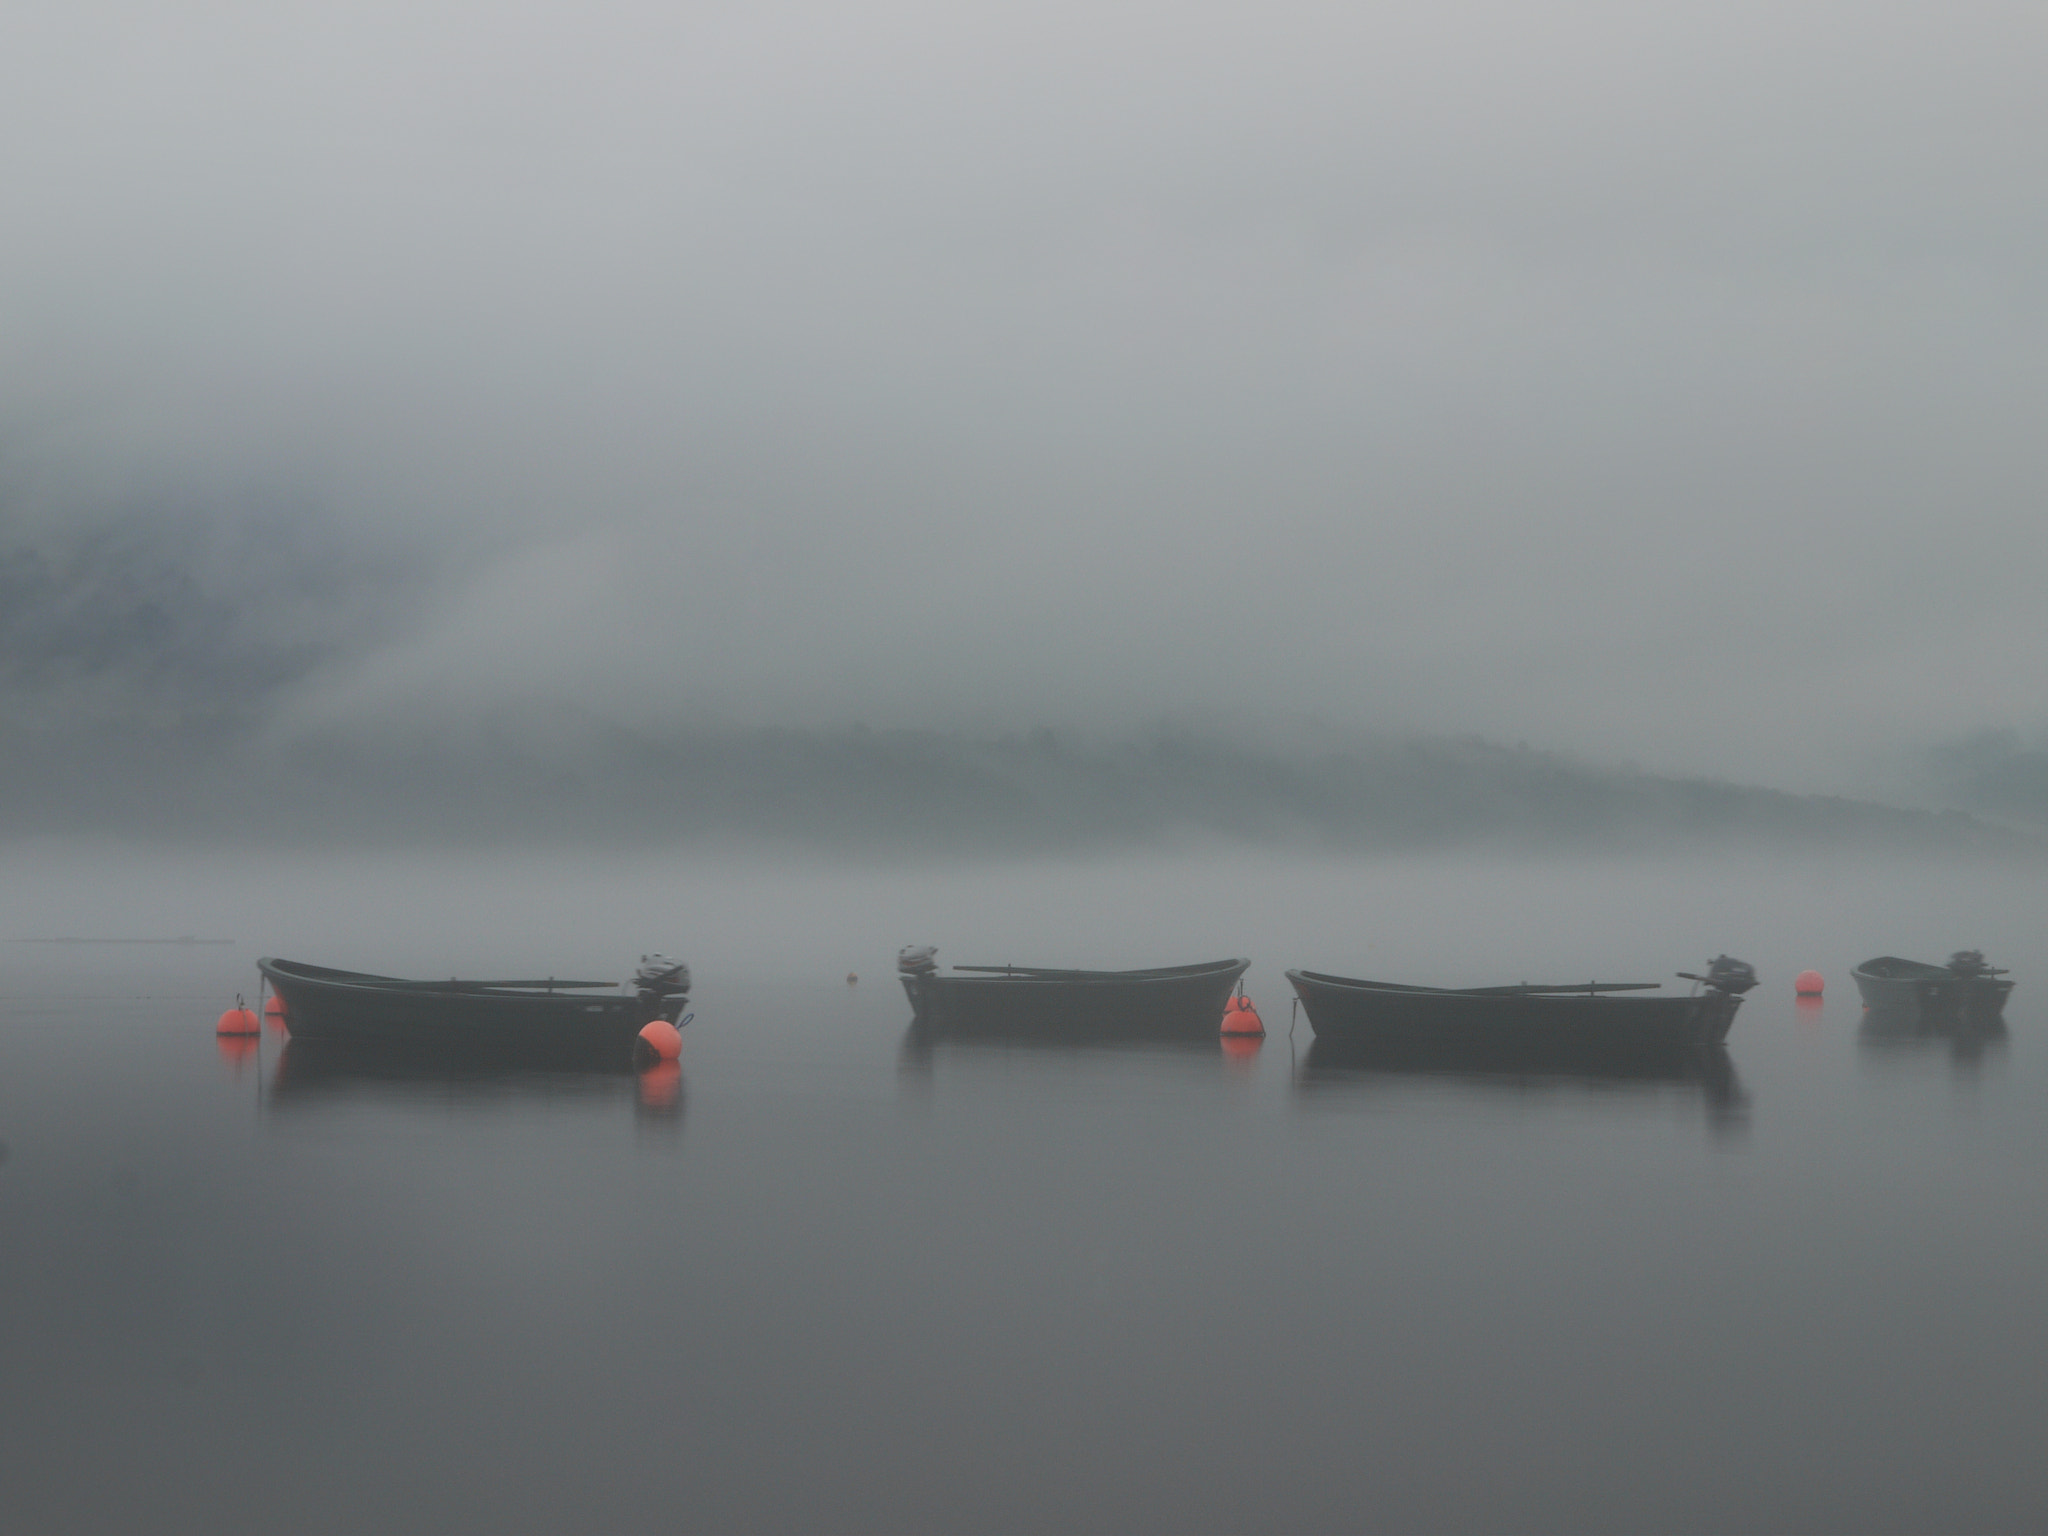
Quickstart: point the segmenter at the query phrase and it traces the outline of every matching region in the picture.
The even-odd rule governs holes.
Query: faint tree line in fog
[[[2028,743],[2012,731],[1988,731],[1945,746],[1933,754],[1933,775],[1946,796],[1985,815],[2006,820],[2037,831],[2048,832],[2048,749]]]
[[[39,750],[12,745],[1,789],[14,830],[297,841],[647,845],[762,844],[853,853],[1008,854],[1151,846],[1198,838],[1358,853],[1459,848],[1622,850],[1716,845],[2038,853],[2037,840],[1957,812],[1931,812],[1580,764],[1551,754],[1469,740],[1411,740],[1290,754],[1163,728],[1123,742],[1072,741],[1048,731],[981,737],[938,731],[628,728],[565,708],[500,712],[445,734],[421,727],[304,736],[282,745],[107,726]],[[70,750],[92,745],[97,766],[72,760]]]
[[[321,673],[386,643],[448,588],[446,554],[364,537],[302,507],[209,510],[197,501],[121,509],[91,518],[29,517],[0,499],[0,825],[6,835],[108,833],[146,838],[629,845],[744,843],[869,853],[976,854],[1150,846],[1195,837],[1352,852],[1470,847],[1610,850],[1716,844],[2038,852],[2036,835],[1971,817],[1621,769],[1476,739],[1378,739],[1325,730],[1265,743],[1220,730],[1155,726],[1113,740],[1039,728],[1004,734],[923,729],[735,728],[655,715],[628,723],[572,704],[476,700],[458,714],[333,715],[280,727],[291,699]],[[1950,753],[1946,769],[1969,806],[2048,827],[2048,756],[1988,737]]]

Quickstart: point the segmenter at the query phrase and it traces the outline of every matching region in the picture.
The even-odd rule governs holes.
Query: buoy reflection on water
[[[638,1083],[639,1102],[644,1109],[659,1111],[673,1110],[679,1103],[682,1085],[682,1075],[679,1061],[665,1058],[640,1072]]]
[[[254,1034],[236,1033],[216,1033],[216,1044],[219,1057],[232,1068],[238,1077],[242,1065],[258,1052],[260,1041]]]

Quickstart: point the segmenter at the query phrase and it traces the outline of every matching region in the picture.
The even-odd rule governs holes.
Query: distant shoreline
[[[9,942],[68,945],[89,944],[174,945],[231,945],[237,942],[231,939],[184,936],[168,938],[125,938],[65,936],[50,938],[16,938]]]

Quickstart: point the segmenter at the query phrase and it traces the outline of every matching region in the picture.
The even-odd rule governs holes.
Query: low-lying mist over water
[[[1289,965],[1459,986],[1628,972],[1624,980],[1665,980],[1723,950],[1751,960],[1778,992],[1809,965],[1843,977],[1854,962],[1885,952],[1941,958],[1960,946],[2016,956],[2037,942],[2039,871],[2030,864],[1841,853],[1776,858],[1750,850],[1616,857],[1445,855],[1322,857],[1237,846],[904,864],[724,851],[460,850],[148,849],[65,843],[14,846],[0,914],[0,939],[225,937],[235,950],[200,957],[209,968],[249,969],[260,952],[395,974],[611,975],[644,950],[678,954],[706,981],[856,974],[895,998],[894,955],[905,944],[938,943],[943,963],[1148,966],[1243,954],[1255,962],[1249,981],[1262,1006],[1286,995],[1279,973]],[[87,946],[20,945],[6,951],[16,964],[86,971],[113,961]],[[183,959],[145,954],[114,957],[134,966]]]

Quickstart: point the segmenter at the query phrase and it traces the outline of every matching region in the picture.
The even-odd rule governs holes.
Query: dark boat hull
[[[1467,1049],[1551,1053],[1563,1058],[1591,1059],[1675,1054],[1724,1042],[1742,999],[1714,989],[1683,997],[1648,997],[1577,993],[1489,993],[1408,987],[1290,969],[1286,974],[1318,1039],[1372,1043],[1385,1048],[1427,1049],[1454,1042]]]
[[[468,1048],[486,1044],[517,1050],[558,1050],[572,1054],[630,1050],[641,1028],[657,1016],[673,1021],[683,1002],[680,998],[660,1007],[637,993],[609,996],[491,990],[447,991],[408,987],[400,981],[264,958],[258,966],[273,991],[283,1000],[290,1035],[304,1040],[404,1042],[421,1048]]]
[[[917,1025],[929,1031],[951,1034],[1135,1039],[1217,1037],[1227,1002],[1250,961],[1236,959],[1162,971],[1068,973],[1057,976],[927,974],[901,976]]]
[[[1960,973],[1949,968],[1882,955],[1857,966],[1852,973],[1865,1007],[1876,1013],[1892,1016],[1915,1016],[1928,1021],[1988,1021],[2000,1019],[2015,983],[2000,976]]]

